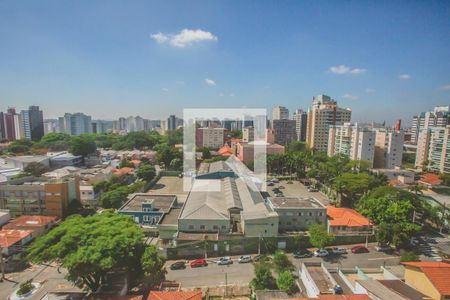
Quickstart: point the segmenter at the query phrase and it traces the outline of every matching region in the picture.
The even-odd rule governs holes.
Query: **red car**
[[[198,267],[202,267],[207,266],[207,263],[205,259],[199,259],[192,261],[190,264],[191,268]]]
[[[351,248],[351,252],[355,254],[358,253],[367,253],[370,251],[367,248],[361,245],[357,245],[359,246],[353,246],[355,247]]]

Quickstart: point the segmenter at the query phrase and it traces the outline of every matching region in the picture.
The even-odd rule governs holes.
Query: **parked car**
[[[324,257],[329,255],[329,252],[327,250],[323,249],[319,249],[315,251],[314,254],[315,257]]]
[[[173,270],[185,269],[186,267],[186,265],[184,261],[178,261],[170,265],[170,269]]]
[[[313,253],[305,249],[306,250],[300,250],[293,253],[294,258],[308,258],[313,256]]]
[[[208,265],[205,259],[199,259],[192,261],[190,264],[191,268],[200,267],[204,267]]]
[[[308,192],[318,192],[318,189],[314,187],[308,187]]]
[[[285,189],[285,187],[280,185],[278,188],[281,189]]]
[[[270,180],[274,183],[279,183],[280,181],[276,178],[274,178]]]
[[[280,192],[281,193],[276,193],[275,196],[278,197],[283,197],[284,195],[284,194]]]
[[[332,248],[326,248],[325,251],[326,249],[329,253],[334,254],[345,254],[347,253],[347,249],[343,248],[336,247]]]
[[[238,262],[239,263],[248,263],[252,261],[252,256],[248,255],[243,255],[239,257]]]
[[[393,249],[390,246],[386,245],[378,245],[374,247],[376,251],[381,252],[391,251]]]
[[[272,182],[269,182],[268,181],[267,186],[273,186],[276,185]]]
[[[217,262],[218,265],[226,265],[233,264],[233,262],[229,256],[224,257],[220,258]]]
[[[360,253],[367,253],[370,251],[367,248],[361,245],[357,245],[359,246],[353,246],[355,247],[351,248],[351,252],[355,254]]]
[[[341,286],[339,285],[335,285],[333,288],[334,294],[343,294],[343,290]]]

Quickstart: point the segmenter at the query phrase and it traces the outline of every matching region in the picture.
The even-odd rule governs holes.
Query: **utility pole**
[[[227,294],[227,284],[228,286],[227,281],[227,273],[225,270],[225,297],[229,296]]]
[[[261,247],[260,243],[261,237],[261,232],[258,237],[258,255],[262,254],[261,253]]]

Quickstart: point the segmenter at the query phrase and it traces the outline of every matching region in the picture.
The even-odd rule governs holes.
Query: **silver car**
[[[218,265],[226,265],[233,264],[233,262],[229,256],[224,257],[220,258],[217,262]]]
[[[252,257],[249,255],[242,255],[244,256],[240,256],[238,260],[239,263],[247,263],[252,262]]]

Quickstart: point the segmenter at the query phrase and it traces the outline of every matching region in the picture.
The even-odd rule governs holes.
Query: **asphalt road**
[[[208,259],[209,263],[207,267],[195,268],[191,268],[188,264],[185,270],[170,270],[169,265],[175,261],[168,261],[166,265],[168,270],[167,279],[177,281],[181,283],[182,288],[189,288],[211,286],[225,285],[225,273],[227,273],[228,285],[234,284],[237,285],[247,285],[253,277],[253,264],[249,263],[245,264],[237,264],[237,257],[232,257],[234,264],[227,266],[219,266],[215,263],[213,258]],[[326,267],[331,269],[335,268],[352,269],[357,266],[361,268],[379,268],[384,265],[399,265],[399,256],[378,252],[371,248],[369,253],[355,254],[350,253],[343,255],[339,255],[322,258],[314,258],[299,259],[293,258],[292,254],[288,254],[288,256],[296,268],[297,273],[302,263],[306,261],[314,261],[318,262],[322,261]]]

